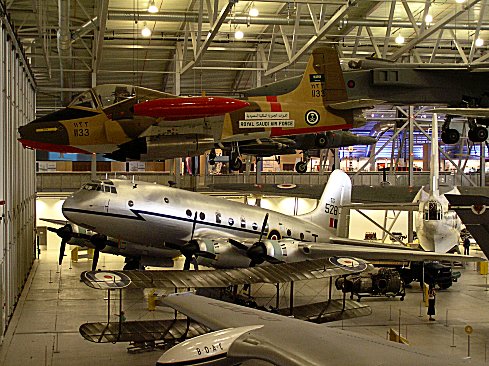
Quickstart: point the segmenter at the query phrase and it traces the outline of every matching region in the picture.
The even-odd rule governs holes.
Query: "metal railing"
[[[265,172],[260,174],[260,182],[257,182],[256,172],[248,175],[242,174],[211,175],[203,176],[192,176],[184,175],[176,177],[168,172],[109,172],[105,173],[97,172],[97,179],[116,178],[126,177],[124,178],[167,185],[169,181],[177,182],[179,187],[188,189],[197,188],[214,184],[222,185],[229,184],[238,184],[242,183],[249,184],[259,183],[264,184],[286,184],[309,185],[321,185],[327,182],[330,172],[322,173],[308,173],[302,174],[287,172]],[[91,180],[90,172],[37,172],[37,192],[70,192],[78,189],[85,183]],[[381,172],[363,172],[355,176],[351,173],[353,185],[361,185],[374,186],[381,185],[383,177]],[[440,184],[451,186],[457,185],[470,186],[470,182],[463,176],[449,172],[440,172]],[[387,174],[386,179],[392,186],[408,186],[408,172],[393,172]],[[429,185],[429,172],[415,172],[413,186]],[[475,183],[479,183],[479,174],[475,173],[467,176]]]

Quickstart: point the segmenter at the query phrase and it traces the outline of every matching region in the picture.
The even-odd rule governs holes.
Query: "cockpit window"
[[[83,190],[94,191],[106,192],[114,194],[117,194],[117,189],[113,186],[108,185],[99,183],[86,183],[82,188]]]
[[[94,109],[97,106],[92,94],[90,90],[89,90],[85,92],[76,97],[70,104],[69,106],[77,106],[86,107]]]
[[[441,220],[442,218],[442,209],[441,204],[435,200],[431,200],[426,203],[424,207],[424,219],[427,220]]]
[[[175,97],[174,95],[150,89],[130,85],[120,84],[106,84],[104,85],[100,85],[92,89],[94,94],[99,99],[101,104],[104,109],[115,104],[125,101],[132,98],[136,99],[135,103],[140,103],[146,101],[163,98],[171,98]]]

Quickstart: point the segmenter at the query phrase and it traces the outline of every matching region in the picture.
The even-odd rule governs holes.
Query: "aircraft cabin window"
[[[253,224],[252,222],[252,229],[254,230],[258,230],[258,224],[254,222]]]
[[[220,223],[222,222],[221,218],[221,214],[220,212],[216,212],[216,223]]]
[[[129,200],[128,203],[129,207],[133,207],[134,203],[132,200]]]
[[[234,219],[233,218],[229,218],[228,222],[230,226],[233,226],[234,224]]]
[[[200,212],[199,216],[201,220],[205,220],[205,214],[206,213]]]
[[[304,240],[304,236],[305,238],[304,234],[305,233],[300,233],[300,240]]]
[[[165,203],[169,203],[169,199],[166,197],[165,196],[164,201]]]
[[[287,229],[287,236],[289,236],[290,238],[291,234],[291,230],[289,229]]]
[[[110,187],[111,191],[111,193],[116,194],[117,194],[116,188],[114,187]]]
[[[112,187],[104,186],[104,191],[110,193],[110,188]]]
[[[189,209],[186,210],[186,215],[189,217],[193,216],[192,215],[192,211]]]
[[[246,221],[244,217],[241,217],[241,227],[244,228],[246,227]]]

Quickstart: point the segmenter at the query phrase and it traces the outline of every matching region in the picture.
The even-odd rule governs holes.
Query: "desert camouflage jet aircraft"
[[[20,140],[24,147],[59,152],[84,153],[104,153],[107,157],[117,160],[155,160],[198,155],[218,147],[231,151],[231,168],[240,169],[240,145],[260,144],[265,149],[270,146],[285,150],[292,145],[300,149],[295,140],[284,137],[315,133],[317,148],[323,148],[326,141],[324,131],[347,130],[364,122],[362,109],[382,102],[368,99],[348,100],[337,52],[329,48],[317,48],[311,55],[301,81],[295,89],[285,94],[276,96],[257,96],[242,100],[220,97],[181,97],[140,87],[127,85],[100,85],[81,94],[66,108],[39,118],[19,128]]]

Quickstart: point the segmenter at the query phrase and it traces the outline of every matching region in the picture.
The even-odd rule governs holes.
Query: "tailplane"
[[[333,235],[343,236],[346,234],[348,226],[348,209],[342,209],[342,205],[347,205],[351,203],[351,181],[348,175],[344,172],[340,170],[336,170],[332,172],[317,206],[315,210],[305,215],[301,215],[301,218],[309,220],[319,226],[329,228]]]

